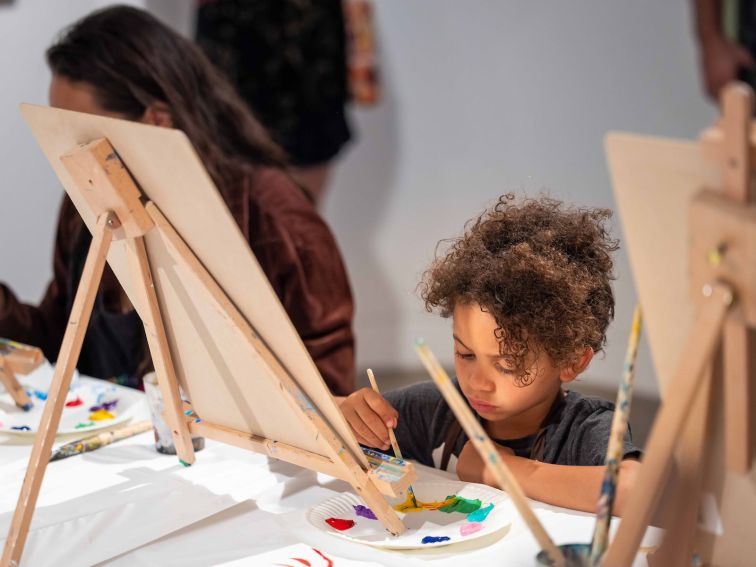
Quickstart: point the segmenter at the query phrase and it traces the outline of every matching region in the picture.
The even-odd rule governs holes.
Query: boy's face
[[[545,352],[529,357],[526,364],[529,375],[525,386],[517,380],[518,376],[508,368],[506,361],[500,354],[495,332],[498,326],[491,313],[483,312],[478,304],[459,304],[454,308],[453,319],[455,358],[455,368],[461,389],[473,409],[483,418],[493,422],[525,415],[527,411],[550,406],[563,381],[574,379],[573,375],[554,366]]]

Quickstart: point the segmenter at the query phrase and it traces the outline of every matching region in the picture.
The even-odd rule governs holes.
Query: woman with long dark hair
[[[92,13],[69,28],[47,51],[47,60],[53,74],[49,94],[51,106],[180,129],[185,132],[196,149],[329,387],[336,395],[352,392],[354,385],[354,343],[352,329],[353,304],[346,272],[335,240],[304,191],[287,174],[283,152],[271,139],[230,85],[193,44],[144,11],[132,7],[116,6]],[[8,287],[0,284],[0,335],[42,347],[49,360],[56,359],[91,237],[67,196],[61,208],[54,252],[54,277],[39,307],[20,303]],[[111,271],[106,268],[78,365],[81,372],[137,387],[150,362],[140,321]]]

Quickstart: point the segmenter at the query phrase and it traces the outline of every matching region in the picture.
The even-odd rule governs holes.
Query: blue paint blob
[[[467,520],[471,522],[483,522],[494,508],[494,504],[491,503],[487,506],[479,509],[471,513],[467,516]]]
[[[21,408],[22,410],[27,412],[34,408],[32,403],[28,403],[21,406]]]
[[[43,401],[47,400],[48,394],[49,393],[42,391],[34,389],[34,396],[40,400]]]
[[[25,425],[20,425],[22,426],[12,426],[11,428],[12,430],[21,431],[31,431],[31,429],[30,427]]]
[[[426,544],[437,543],[447,541],[448,541],[452,538],[445,536],[439,536],[441,537],[433,536],[425,536],[421,541],[422,544]]]

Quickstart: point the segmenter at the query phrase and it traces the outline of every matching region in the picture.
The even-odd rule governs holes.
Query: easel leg
[[[131,271],[136,279],[136,291],[140,294],[141,318],[144,324],[148,344],[165,407],[165,417],[168,425],[171,429],[178,457],[186,465],[194,464],[195,456],[190,432],[183,417],[183,405],[180,396],[178,382],[175,372],[155,290],[143,237],[136,237],[127,242],[127,247]]]
[[[703,486],[707,445],[706,441],[710,418],[711,391],[714,380],[711,370],[706,370],[704,383],[698,392],[693,406],[676,455],[677,471],[675,486],[669,487],[676,492],[670,506],[675,512],[675,520],[668,527],[661,548],[649,558],[649,566],[654,567],[690,566],[693,549],[693,542],[697,528],[699,508]]]
[[[22,409],[27,410],[31,408],[32,403],[21,385],[16,378],[14,373],[7,366],[3,359],[0,357],[0,381],[11,396],[18,407]]]
[[[732,301],[732,295],[728,288],[715,284],[707,301],[702,304],[696,321],[687,339],[680,358],[680,364],[668,389],[673,394],[663,402],[654,424],[646,450],[646,456],[635,489],[636,497],[630,500],[624,513],[619,529],[606,554],[603,564],[612,566],[632,565],[642,538],[661,497],[670,469],[672,455],[691,406],[702,381],[704,371],[711,362],[720,339],[725,316]]]
[[[111,215],[106,213],[99,217],[76,294],[49,391],[15,512],[13,518],[0,565],[7,566],[16,566],[20,560],[43,478],[50,455],[73,372],[77,362],[106,260],[108,249],[112,239],[112,233],[109,226]]]
[[[740,321],[732,318],[725,323],[724,344],[724,364],[725,444],[725,453],[728,468],[739,474],[747,474],[751,467],[753,456],[752,449],[753,445],[752,432],[749,421],[749,416],[754,376],[754,357],[756,357],[756,333]]]
[[[406,531],[406,527],[393,509],[387,501],[385,496],[383,496],[372,482],[367,482],[361,486],[351,483],[357,494],[374,513],[377,518],[390,533],[394,535],[400,535]],[[363,473],[366,477],[367,473]]]

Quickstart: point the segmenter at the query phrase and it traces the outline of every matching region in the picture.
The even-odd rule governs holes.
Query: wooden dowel
[[[153,362],[165,408],[164,413],[167,424],[171,430],[174,443],[179,460],[187,467],[195,462],[195,455],[190,432],[184,420],[178,380],[173,362],[160,308],[153,281],[152,274],[143,237],[139,236],[125,242],[131,274],[135,281],[135,291],[138,295],[142,310],[139,314],[142,320],[151,357]]]
[[[92,239],[63,339],[47,399],[40,422],[26,473],[5,545],[0,566],[18,565],[22,553],[49,458],[72,377],[80,352],[105,264],[108,249],[112,239],[111,224],[118,221],[110,212],[100,215]]]
[[[615,410],[605,460],[605,470],[598,502],[596,523],[591,546],[591,564],[599,565],[607,546],[610,525],[615,498],[620,465],[624,446],[624,435],[626,430],[630,412],[634,379],[634,372],[642,324],[641,308],[638,304],[635,308],[623,371],[623,377],[617,395]]]
[[[562,552],[553,542],[529,505],[522,489],[507,465],[503,462],[494,444],[463,399],[448,376],[426,344],[419,340],[415,347],[422,362],[444,397],[465,431],[501,488],[507,491],[518,511],[540,546],[548,555],[553,564],[558,567],[564,567],[565,561]]]

